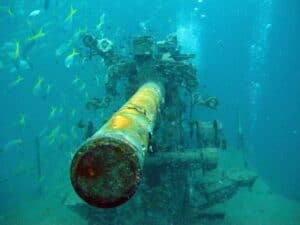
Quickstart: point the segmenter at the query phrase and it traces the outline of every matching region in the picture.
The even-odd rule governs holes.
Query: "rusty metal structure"
[[[75,190],[81,198],[91,205],[103,208],[113,208],[103,213],[95,213],[97,221],[110,224],[192,224],[200,218],[222,218],[226,212],[215,212],[209,210],[214,206],[225,201],[234,195],[239,188],[244,186],[251,188],[256,179],[257,175],[246,168],[232,169],[225,171],[219,168],[219,155],[221,151],[227,148],[227,142],[222,133],[222,124],[219,120],[207,121],[201,121],[192,113],[197,104],[215,110],[218,105],[218,99],[214,97],[203,98],[198,92],[199,81],[197,76],[197,72],[191,61],[195,56],[194,54],[184,54],[180,52],[176,35],[172,34],[162,41],[156,41],[150,36],[138,36],[133,39],[132,46],[132,57],[121,57],[117,52],[112,41],[108,39],[98,39],[89,33],[82,38],[90,58],[100,56],[106,68],[105,86],[107,94],[105,108],[118,99],[118,81],[127,80],[124,88],[127,101],[93,136],[85,141],[79,148],[72,162],[71,169],[71,180]],[[78,209],[77,204],[68,205],[73,209]],[[135,214],[133,209],[139,209],[139,215]],[[126,202],[122,207],[114,208]],[[123,217],[122,223],[117,222]]]
[[[72,183],[79,196],[92,205],[105,208],[117,206],[128,200],[134,194],[141,179],[145,155],[149,145],[149,138],[152,134],[157,115],[158,108],[162,98],[163,92],[162,87],[154,83],[145,83],[129,100],[120,110],[116,112],[106,124],[82,145],[79,149],[73,160],[71,173]]]

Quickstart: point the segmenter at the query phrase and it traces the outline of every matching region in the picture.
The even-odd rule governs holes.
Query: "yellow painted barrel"
[[[135,192],[142,177],[142,170],[146,153],[155,123],[159,107],[163,97],[163,88],[154,82],[150,82],[143,85],[103,126],[90,138],[83,143],[73,158],[71,166],[71,181],[74,188],[78,195],[88,203],[96,207],[107,208],[115,207],[129,200]]]

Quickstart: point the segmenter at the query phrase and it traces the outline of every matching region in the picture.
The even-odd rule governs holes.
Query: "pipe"
[[[72,161],[71,168],[71,181],[74,188],[78,195],[88,203],[94,206],[102,208],[111,208],[122,204],[130,199],[135,192],[142,177],[142,170],[146,153],[155,123],[159,106],[163,98],[163,89],[160,85],[150,82],[143,85],[95,134],[84,142],[79,148]]]

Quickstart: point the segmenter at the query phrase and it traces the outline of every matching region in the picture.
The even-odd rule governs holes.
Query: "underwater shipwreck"
[[[81,215],[91,224],[179,224],[194,224],[200,220],[222,220],[226,215],[226,210],[216,210],[214,206],[227,200],[237,193],[238,188],[248,188],[250,191],[256,180],[257,174],[246,167],[225,170],[219,166],[219,153],[227,149],[227,142],[222,131],[222,124],[220,120],[203,121],[192,111],[199,106],[216,110],[218,105],[217,97],[203,97],[199,91],[199,82],[196,69],[191,61],[196,55],[181,53],[176,35],[172,34],[162,41],[156,41],[152,36],[137,36],[132,39],[132,55],[127,57],[121,56],[115,51],[113,42],[107,38],[99,39],[88,33],[83,36],[83,44],[91,57],[98,57],[106,67],[106,78],[105,82],[106,96],[99,100],[92,99],[86,106],[99,109],[110,106],[118,97],[119,82],[125,83],[124,92],[128,101],[108,119],[106,123],[79,147],[71,163],[70,175],[72,184],[75,191],[81,199],[71,198],[66,201],[67,206]]]

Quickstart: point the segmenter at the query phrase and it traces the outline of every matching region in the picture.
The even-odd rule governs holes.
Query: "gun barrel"
[[[141,179],[145,155],[148,148],[149,142],[155,123],[159,107],[163,97],[163,88],[154,82],[150,82],[143,85],[95,134],[81,145],[73,158],[71,166],[71,181],[74,188],[78,195],[88,203],[96,207],[107,208],[115,207],[129,200],[135,192]]]

